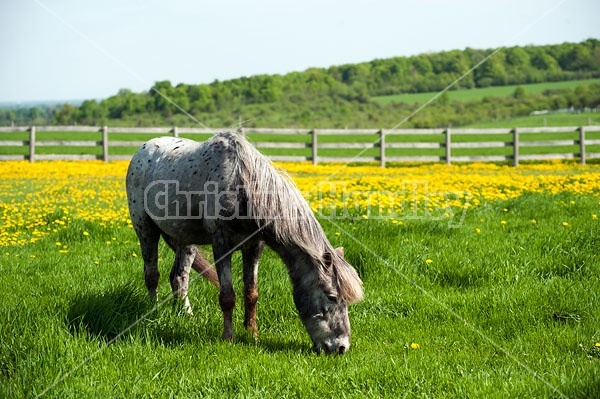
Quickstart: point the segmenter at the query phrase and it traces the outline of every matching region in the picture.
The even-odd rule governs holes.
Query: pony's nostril
[[[344,354],[347,349],[345,346],[342,345],[338,347],[338,354]]]

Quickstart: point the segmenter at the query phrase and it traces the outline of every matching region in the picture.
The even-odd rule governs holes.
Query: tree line
[[[115,95],[100,101],[88,100],[77,106],[66,104],[53,108],[10,109],[0,110],[0,125],[15,124],[101,125],[146,126],[176,124],[181,127],[197,124],[189,115],[209,126],[230,126],[241,122],[249,126],[347,127],[368,127],[385,122],[390,114],[398,121],[398,113],[410,112],[416,105],[396,104],[381,105],[369,100],[374,96],[404,93],[439,91],[461,78],[452,89],[470,88],[595,78],[600,77],[600,40],[590,39],[583,42],[541,46],[519,46],[494,50],[468,49],[375,60],[368,62],[310,69],[281,75],[261,75],[214,82],[207,84],[178,84],[174,86],[170,81],[159,81],[147,92],[135,93],[128,89],[122,89]],[[466,107],[464,103],[448,100],[442,96],[435,107],[429,107],[405,126],[433,127],[439,124],[463,124],[478,116],[511,114],[516,116],[534,109],[576,106],[596,107],[600,104],[594,91],[581,89],[576,93],[572,90],[550,92],[534,96],[525,92],[487,105],[484,101]],[[471,73],[465,73],[480,63]]]

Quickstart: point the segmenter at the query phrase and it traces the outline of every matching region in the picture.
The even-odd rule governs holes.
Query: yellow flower
[[[476,163],[467,166],[459,165],[425,164],[407,167],[396,166],[383,169],[377,166],[352,166],[340,168],[341,164],[332,163],[315,166],[308,162],[282,163],[277,165],[287,171],[306,198],[313,212],[327,212],[332,209],[347,208],[353,217],[388,216],[400,224],[403,217],[431,215],[442,216],[454,221],[465,211],[494,200],[506,201],[517,198],[527,192],[556,194],[569,192],[581,196],[600,196],[600,165],[589,165],[584,168],[565,162],[546,162],[533,165],[523,165],[517,169],[492,164]],[[33,163],[16,161],[0,163],[0,204],[0,247],[22,246],[72,227],[74,221],[83,220],[104,229],[133,227],[128,214],[124,182],[128,162],[122,161],[106,163],[94,161],[42,161]],[[79,231],[84,236],[91,236],[90,231]],[[511,213],[510,208],[501,208],[504,213]],[[574,204],[569,200],[564,202],[565,207]],[[435,193],[456,193],[450,196]],[[598,212],[591,218],[597,221]],[[54,217],[54,212],[60,212],[60,216]],[[332,174],[336,182],[330,182]]]
[[[417,343],[413,343],[415,342],[411,343],[410,347],[415,350],[420,348],[420,345]]]
[[[600,342],[596,342],[595,345],[595,347],[600,347]]]
[[[563,220],[562,225],[566,227],[569,226],[569,223],[565,221],[564,222]]]
[[[433,261],[432,259],[426,259],[425,262],[428,266],[429,265],[434,262]]]
[[[531,222],[533,224],[537,224],[537,223],[536,219],[532,219]]]
[[[508,223],[504,220],[502,220],[501,223],[502,225],[506,225]]]
[[[479,228],[475,228],[476,233],[480,233],[481,231],[481,229]]]

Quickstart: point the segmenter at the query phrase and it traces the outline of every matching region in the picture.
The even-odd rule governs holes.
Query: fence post
[[[172,136],[175,137],[179,137],[179,134],[177,126],[174,126],[172,130]]]
[[[102,157],[104,162],[108,162],[109,158],[108,139],[108,126],[103,126],[102,129]]]
[[[312,164],[317,166],[318,162],[318,147],[317,149],[318,141],[318,136],[317,129],[313,129],[311,132],[312,138],[311,142],[312,148]]]
[[[584,165],[586,164],[586,160],[585,141],[585,130],[583,126],[582,126],[580,127],[579,128],[579,140],[580,150],[581,164]]]
[[[451,131],[448,127],[445,131],[445,152],[446,164],[449,165],[451,164]]]
[[[519,133],[517,128],[513,128],[513,166],[517,167],[519,164]]]
[[[382,129],[379,132],[380,138],[379,142],[380,148],[380,167],[385,168],[386,161],[385,156],[385,148],[386,144],[385,139],[385,131],[386,130]]]
[[[30,163],[33,163],[35,159],[35,146],[36,130],[35,126],[31,126],[30,128],[29,135],[29,159]]]

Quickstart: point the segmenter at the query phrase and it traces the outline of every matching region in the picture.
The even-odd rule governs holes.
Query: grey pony
[[[127,170],[126,185],[130,216],[141,246],[146,286],[151,297],[157,301],[159,273],[157,266],[159,240],[161,235],[177,254],[169,277],[174,296],[182,301],[186,312],[192,313],[187,295],[190,268],[194,268],[220,287],[219,302],[224,318],[223,339],[233,340],[232,314],[235,304],[235,295],[232,284],[231,259],[232,252],[239,249],[242,253],[245,311],[244,325],[256,335],[257,272],[259,259],[265,244],[272,248],[285,263],[293,286],[293,298],[299,314],[317,352],[343,353],[350,347],[350,326],[347,306],[363,299],[362,282],[354,268],[345,261],[342,250],[333,248],[304,198],[289,177],[278,170],[243,137],[232,132],[222,132],[201,143],[181,138],[163,137],[148,141],[134,155]],[[213,270],[195,246],[212,244],[218,281],[214,281]]]

